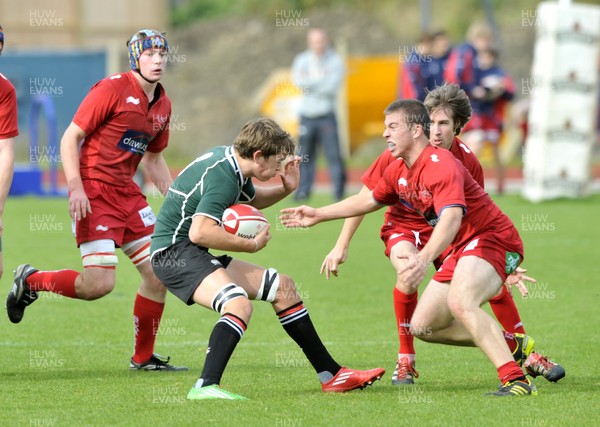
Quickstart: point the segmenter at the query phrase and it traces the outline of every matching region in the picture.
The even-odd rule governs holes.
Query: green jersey
[[[255,189],[251,180],[243,176],[233,150],[232,146],[217,147],[196,159],[182,170],[169,189],[157,218],[151,242],[151,254],[166,248],[180,240],[189,239],[189,232],[193,218],[197,215],[203,215],[211,218],[220,224],[223,212],[230,206],[237,203],[247,203],[255,198]]]

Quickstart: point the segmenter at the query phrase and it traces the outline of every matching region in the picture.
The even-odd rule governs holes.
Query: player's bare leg
[[[502,280],[492,265],[482,258],[470,256],[461,257],[456,266],[448,295],[448,306],[453,315],[462,323],[472,336],[474,341],[496,367],[502,386],[495,394],[502,396],[511,395],[527,395],[538,394],[535,386],[527,380],[519,365],[515,362],[501,331],[499,327],[492,317],[481,308],[482,304],[494,296],[502,284]]]
[[[499,327],[492,317],[482,309],[481,305],[494,296],[502,284],[501,279],[490,263],[480,258],[471,256],[461,257],[457,264],[448,293],[448,306],[453,315],[464,324],[465,328],[470,332],[475,343],[488,357],[497,368],[513,359]]]
[[[469,331],[465,328],[463,324],[454,317],[447,304],[450,284],[431,280],[423,292],[412,319],[411,326],[411,330],[412,334],[423,341],[434,343],[463,346],[476,346]]]
[[[86,267],[75,281],[75,289],[78,299],[81,299],[90,301],[98,299],[108,294],[114,289],[116,278],[116,268]]]

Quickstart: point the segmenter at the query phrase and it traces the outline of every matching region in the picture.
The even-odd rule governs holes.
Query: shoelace
[[[414,378],[418,378],[419,376],[418,372],[416,371],[411,363],[404,359],[400,361],[399,361],[397,370],[398,372],[398,377],[402,376],[406,376],[407,373],[410,373]]]

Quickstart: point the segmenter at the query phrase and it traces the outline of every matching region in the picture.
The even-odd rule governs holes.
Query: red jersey
[[[18,119],[16,94],[14,86],[11,83],[5,76],[0,73],[0,139],[6,139],[15,137],[19,134],[18,129]]]
[[[465,213],[458,233],[451,245],[459,245],[486,230],[501,230],[513,226],[511,221],[492,201],[489,196],[473,178],[459,160],[447,150],[427,145],[410,169],[403,162],[393,163],[387,168],[382,179],[373,191],[373,197],[381,204],[392,205],[400,203],[422,215],[431,226],[435,226],[443,209],[449,207],[461,207]]]
[[[478,159],[473,153],[461,140],[456,137],[454,137],[452,144],[449,150],[464,166],[477,183],[484,189],[484,178],[483,169]]]
[[[401,203],[397,203],[388,208],[384,217],[385,224],[400,224],[408,229],[417,230],[425,226],[423,216]],[[455,137],[449,151],[464,165],[475,180],[483,189],[484,181],[483,169],[477,158],[469,148],[457,138]],[[362,175],[361,179],[364,185],[372,191],[377,185],[382,178],[387,167],[395,161],[404,163],[402,159],[394,159],[389,150],[385,150],[373,163],[366,172]]]
[[[155,153],[161,152],[168,145],[169,125],[171,110],[171,103],[161,84],[157,85],[157,94],[151,106],[142,88],[131,72],[109,76],[95,84],[80,105],[72,121],[87,134],[80,149],[80,169],[82,179],[98,180],[114,186],[127,186],[133,182],[133,177],[146,150]]]

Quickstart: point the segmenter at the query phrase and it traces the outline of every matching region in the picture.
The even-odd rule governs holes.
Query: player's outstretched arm
[[[366,214],[379,209],[384,206],[376,202],[372,195],[371,191],[363,193],[359,193],[343,200],[337,203],[318,208],[314,208],[305,205],[297,207],[282,209],[280,218],[283,225],[290,228],[297,227],[309,227],[325,221],[343,218],[349,218]]]
[[[329,279],[331,274],[337,277],[338,273],[339,265],[343,264],[347,259],[349,246],[352,238],[364,218],[364,214],[356,217],[348,218],[345,221],[339,236],[334,247],[325,258],[320,269],[320,274],[326,273],[325,274],[326,279]],[[369,187],[363,186],[360,191],[360,193],[366,193],[370,192]]]
[[[77,219],[85,218],[88,213],[92,213],[90,204],[84,189],[80,171],[80,166],[79,143],[85,136],[85,132],[75,123],[71,122],[63,135],[61,142],[61,156],[65,175],[69,192],[69,211],[72,218]]]

